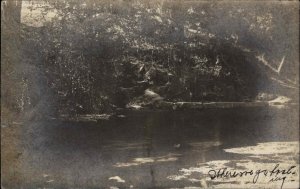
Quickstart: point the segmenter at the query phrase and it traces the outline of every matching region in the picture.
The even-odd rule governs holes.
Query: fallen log
[[[276,107],[281,108],[289,106],[297,105],[297,103],[285,102],[262,101],[246,102],[172,102],[162,101],[154,105],[154,107],[159,109],[176,110],[198,109],[202,109],[219,108],[223,109],[230,108],[239,108],[266,107]]]

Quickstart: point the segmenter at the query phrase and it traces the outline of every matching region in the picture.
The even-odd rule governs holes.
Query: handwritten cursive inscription
[[[212,181],[213,180],[220,178],[235,178],[249,176],[253,177],[251,181],[255,184],[261,176],[268,177],[270,178],[268,182],[272,182],[281,181],[281,188],[283,188],[283,186],[288,176],[296,174],[295,170],[296,166],[295,165],[291,166],[286,169],[280,169],[280,164],[276,164],[273,168],[269,170],[265,169],[251,170],[240,171],[230,170],[226,168],[216,169],[218,170],[212,169],[207,172]]]

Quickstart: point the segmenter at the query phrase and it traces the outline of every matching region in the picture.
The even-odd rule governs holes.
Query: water
[[[67,122],[57,120],[31,123],[24,126],[23,137],[22,172],[23,186],[29,188],[115,188],[155,188],[214,187],[218,188],[247,187],[269,187],[280,186],[281,182],[268,183],[265,178],[261,178],[256,184],[252,184],[252,177],[211,180],[207,174],[209,169],[226,167],[230,169],[243,170],[263,168],[270,168],[278,163],[283,168],[294,165],[297,173],[290,177],[285,182],[284,187],[294,187],[299,185],[298,175],[299,171],[299,145],[298,118],[296,109],[284,109],[248,108],[246,109],[228,109],[178,112],[150,111],[130,111],[121,113],[126,117],[100,122]]]

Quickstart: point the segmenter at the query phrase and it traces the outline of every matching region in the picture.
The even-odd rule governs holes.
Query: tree
[[[98,113],[114,111],[115,107],[124,107],[126,104],[143,101],[144,91],[148,89],[158,94],[168,101],[236,101],[253,100],[260,91],[276,92],[270,84],[270,78],[277,77],[281,81],[290,79],[289,71],[294,65],[295,52],[281,51],[277,44],[296,47],[295,40],[282,43],[281,39],[287,37],[285,33],[281,32],[282,22],[276,15],[281,7],[277,6],[266,13],[262,7],[270,5],[257,3],[239,4],[208,3],[204,2],[191,4],[175,2],[143,1],[118,1],[109,3],[101,1],[79,1],[47,1],[39,8],[43,9],[43,16],[55,11],[53,18],[44,23],[42,27],[33,29],[28,32],[24,31],[27,42],[40,50],[40,60],[31,63],[46,75],[47,87],[53,92],[53,98],[59,102],[57,108],[60,113]],[[273,71],[278,60],[282,62],[279,76],[274,75]],[[263,53],[270,63],[262,64],[258,57]],[[287,29],[291,35],[296,28]],[[35,55],[28,49],[27,56]],[[289,23],[285,28],[294,25],[294,21]],[[294,15],[286,13],[288,19]],[[284,10],[290,7],[284,6]]]

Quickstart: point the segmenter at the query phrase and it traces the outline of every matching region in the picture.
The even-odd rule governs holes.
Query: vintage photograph
[[[238,1],[224,0],[64,0],[2,0],[1,5],[1,189],[172,189],[228,188],[299,189],[299,1],[281,0]]]

